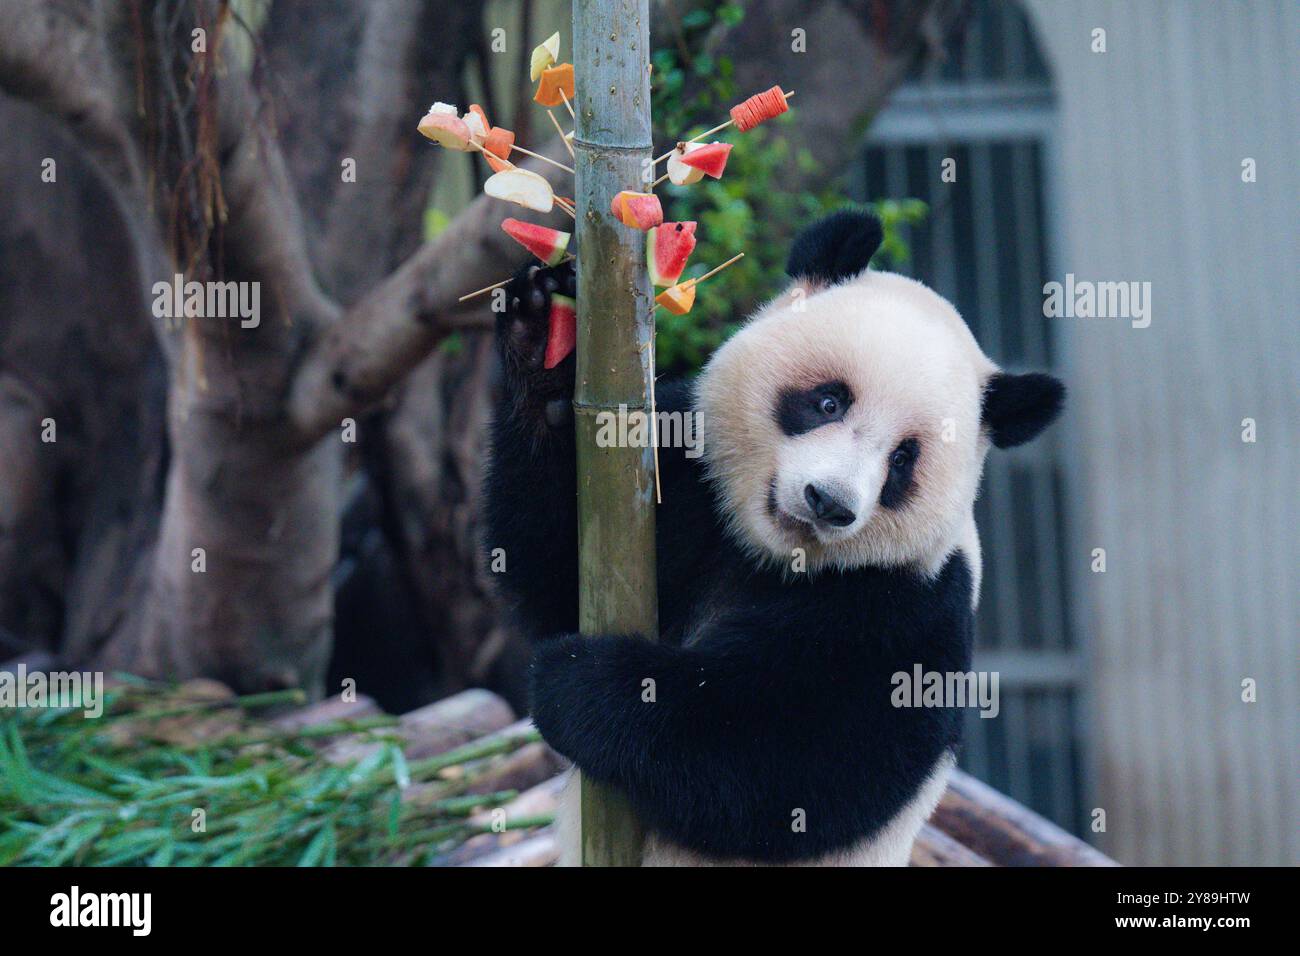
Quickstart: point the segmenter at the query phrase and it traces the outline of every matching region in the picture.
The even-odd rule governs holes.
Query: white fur
[[[827,855],[793,864],[797,866],[833,867],[908,866],[916,836],[942,797],[956,760],[949,751],[941,757],[926,781],[909,803],[877,834],[854,845]],[[709,858],[652,834],[646,838],[641,865],[649,867],[759,866],[764,864],[746,860]],[[556,820],[561,851],[559,866],[577,866],[579,861],[579,828],[577,774],[570,774],[561,797]]]
[[[974,499],[989,443],[979,420],[984,385],[998,367],[984,355],[953,306],[919,282],[896,274],[868,271],[853,280],[799,298],[786,294],[767,306],[716,353],[700,377],[697,396],[704,423],[704,455],[709,476],[717,485],[731,534],[752,556],[788,568],[795,548],[803,549],[808,567],[909,566],[936,571],[957,547],[972,544]],[[784,435],[773,414],[782,389],[809,387],[835,378],[847,383],[855,399],[843,420],[794,437]],[[778,523],[768,511],[768,492],[775,477],[778,508],[795,519],[809,518],[802,490],[809,482],[834,489],[858,516],[843,530]],[[877,503],[891,451],[909,435],[922,443],[914,477],[915,494],[901,510],[883,509]],[[978,561],[978,543],[969,549]]]
[[[953,306],[921,283],[895,274],[868,271],[848,282],[818,291],[799,286],[770,303],[716,353],[700,377],[697,398],[704,417],[704,454],[709,476],[718,489],[730,533],[754,557],[789,570],[794,549],[803,548],[810,572],[824,567],[909,566],[933,575],[957,548],[967,556],[973,579],[972,606],[978,602],[982,560],[972,508],[989,443],[980,421],[983,388],[998,367],[984,355]],[[880,832],[856,845],[799,865],[824,866],[902,866],[908,863],[915,838],[943,794],[956,759],[946,752],[913,798]],[[781,432],[773,411],[782,388],[810,387],[836,378],[851,386],[855,401],[843,420],[792,438]],[[805,483],[830,488],[856,512],[854,523],[844,529],[791,528],[772,519],[766,501],[775,475],[779,508],[799,517]],[[909,435],[922,442],[914,477],[915,493],[901,510],[877,506],[890,452]],[[643,866],[761,865],[750,861],[710,859],[651,834],[644,849]],[[578,795],[571,779],[562,796],[559,817],[562,865],[575,865],[578,857]],[[952,440],[944,440],[945,425],[951,425]]]

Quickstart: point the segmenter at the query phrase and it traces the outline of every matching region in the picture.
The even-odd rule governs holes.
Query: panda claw
[[[543,367],[549,330],[551,297],[555,294],[575,295],[576,289],[576,271],[571,260],[552,267],[543,267],[534,262],[519,269],[508,285],[506,300],[508,307],[497,321],[498,340],[508,368],[521,371],[528,375],[551,375],[559,369],[544,372]]]

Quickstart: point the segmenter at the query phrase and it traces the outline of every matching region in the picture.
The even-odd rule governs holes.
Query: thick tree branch
[[[70,0],[57,4],[42,0],[8,0],[0,6],[0,89],[64,119],[84,149],[91,153],[116,184],[143,199],[145,182],[141,157],[123,108],[135,102],[121,67],[132,60],[111,57],[105,37],[126,31],[121,4],[111,4],[109,13],[92,0]]]
[[[877,0],[844,0],[834,3],[807,4],[804,0],[750,0],[743,21],[726,35],[721,46],[733,57],[738,91],[744,96],[777,83],[800,94],[791,106],[801,145],[806,146],[818,162],[818,177],[847,170],[868,124],[918,57],[926,53],[935,36],[946,36],[960,17],[965,0],[909,0],[905,3],[882,3]],[[806,31],[806,52],[792,51],[790,29],[798,26]],[[793,168],[784,188],[794,190],[803,184]]]
[[[511,210],[498,200],[480,195],[437,240],[424,246],[394,273],[373,289],[316,343],[300,364],[289,401],[289,415],[300,441],[310,443],[380,399],[444,337],[459,328],[487,328],[491,322],[491,294],[459,304],[458,296],[507,277],[511,266],[524,258],[519,247],[500,230],[499,223]],[[548,178],[560,193],[567,194],[572,179],[561,170],[539,163],[529,168]],[[558,139],[550,147],[546,155],[559,155]]]

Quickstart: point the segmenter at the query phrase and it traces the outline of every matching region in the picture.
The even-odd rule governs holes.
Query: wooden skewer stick
[[[561,89],[558,91],[562,99],[565,106],[570,114],[571,118],[576,121],[576,115],[574,110],[564,91]]]
[[[656,503],[662,505],[662,494],[660,476],[659,453],[659,446],[657,430],[657,406],[655,394],[655,385],[656,369],[654,339],[653,322],[651,326],[650,351],[650,390],[651,424],[653,448]]]
[[[696,279],[690,280],[693,284],[697,285],[721,271],[745,256],[744,251],[734,256],[730,259]]]
[[[514,278],[512,277],[459,297],[458,302],[462,302],[506,285]]]
[[[652,191],[660,185],[670,177],[665,173],[655,180],[651,185],[649,191]]]
[[[694,287],[698,285],[739,260],[746,254],[742,252],[734,256],[730,259],[696,279],[689,279],[676,283],[675,287]],[[656,303],[657,307],[664,304],[660,303]]]
[[[470,293],[463,296],[459,297],[458,302],[463,302],[469,299],[483,294],[506,285],[512,281],[513,277],[511,277]],[[566,262],[574,258],[572,255],[566,255],[559,261]]]
[[[573,175],[576,171],[571,167],[540,154],[531,151],[516,144],[511,149],[548,163]]]
[[[574,150],[570,141],[563,131],[558,121],[555,117],[552,111],[548,109],[547,114],[560,136],[562,141],[570,154],[571,158],[575,158]]]
[[[679,142],[678,145],[685,143],[692,143],[721,131],[735,124],[733,119],[728,121],[689,139]],[[651,167],[657,166],[661,162],[667,160],[676,150],[676,145],[674,149],[651,161]],[[784,94],[786,101],[795,95],[795,90]]]

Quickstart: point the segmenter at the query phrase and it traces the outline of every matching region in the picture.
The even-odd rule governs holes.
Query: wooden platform
[[[912,856],[912,866],[1109,866],[1117,864],[1092,847],[969,775],[957,770],[938,808],[920,834]],[[518,719],[504,699],[484,690],[468,690],[403,715],[394,730],[406,741],[404,752],[409,761],[429,757],[487,737],[520,737],[531,734],[531,722]],[[519,795],[505,807],[508,820],[549,815],[556,809],[566,763],[543,743],[530,742],[512,752],[471,788],[468,792],[518,791]],[[559,851],[553,826],[479,834],[433,862],[449,866],[545,866],[555,864]],[[270,723],[281,728],[296,729],[380,714],[379,708],[368,697],[349,702],[333,698],[276,716]],[[376,745],[358,737],[337,737],[317,742],[327,757],[340,762],[354,761]],[[22,660],[29,670],[52,669],[52,663],[42,655]],[[19,661],[11,661],[0,670],[12,670]]]
[[[964,772],[956,771],[941,803],[919,837],[912,856],[912,866],[1112,866],[1117,864],[1084,842]],[[528,721],[517,721],[505,702],[489,692],[472,689],[402,716],[399,728],[418,756],[432,755],[489,733],[521,733],[529,727]],[[506,807],[508,818],[552,813],[562,786],[563,760],[542,744],[532,744],[513,755],[509,772],[493,778],[492,785],[521,790],[520,796]],[[441,861],[449,866],[545,866],[554,864],[559,854],[552,826],[475,837]],[[372,702],[364,700],[348,706],[335,699],[311,706],[279,720],[307,724],[378,712]],[[342,755],[349,755],[347,743],[331,745]]]

